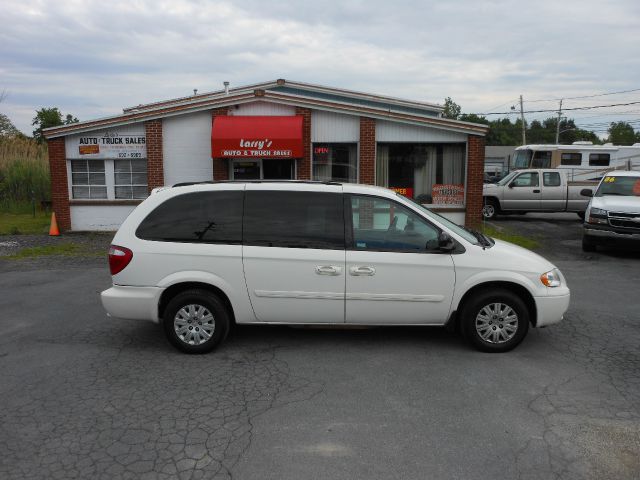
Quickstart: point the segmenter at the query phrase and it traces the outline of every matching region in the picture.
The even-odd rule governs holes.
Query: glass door
[[[257,180],[261,179],[261,161],[256,161],[234,160],[233,163],[233,180]]]
[[[290,180],[295,179],[295,160],[291,159],[270,159],[248,160],[240,159],[242,160],[233,160],[232,167],[232,180]]]

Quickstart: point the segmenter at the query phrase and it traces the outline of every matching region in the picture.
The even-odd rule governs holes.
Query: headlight
[[[543,284],[548,287],[559,287],[561,284],[561,277],[559,269],[554,269],[541,275],[540,279]]]
[[[608,212],[606,210],[597,208],[591,208],[589,214],[588,223],[595,224],[608,224],[607,216]]]

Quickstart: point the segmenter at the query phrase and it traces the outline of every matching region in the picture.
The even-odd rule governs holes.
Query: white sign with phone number
[[[139,158],[146,158],[146,137],[144,128],[141,124],[128,127],[124,127],[84,133],[67,137],[66,142],[66,150],[67,158],[100,159]]]

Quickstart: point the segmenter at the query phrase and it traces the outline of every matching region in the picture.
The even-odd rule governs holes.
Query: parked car
[[[582,195],[581,191],[587,187],[595,189],[597,182],[584,181],[576,182],[568,181],[566,172],[556,169],[529,169],[513,171],[495,184],[483,184],[483,215],[485,219],[490,219],[500,214],[535,212],[576,212],[582,219],[590,199]]]
[[[633,248],[640,249],[640,171],[612,171],[602,179],[587,209],[583,232],[582,249],[586,252],[594,252],[599,245],[625,245]],[[591,192],[585,191],[585,196]]]
[[[171,344],[188,353],[208,352],[224,339],[232,324],[444,325],[457,326],[471,343],[480,350],[498,352],[510,350],[522,341],[530,326],[543,327],[560,321],[569,305],[570,292],[560,271],[544,258],[522,248],[461,227],[388,189],[361,185],[308,182],[226,182],[164,188],[150,196],[132,212],[115,235],[108,257],[114,286],[101,293],[103,306],[111,316],[160,322]]]

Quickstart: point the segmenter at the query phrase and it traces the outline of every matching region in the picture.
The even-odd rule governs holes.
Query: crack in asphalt
[[[640,326],[635,319],[613,314],[609,311],[587,312],[576,310],[569,312],[563,323],[554,326],[547,339],[560,356],[575,364],[578,370],[575,375],[551,383],[528,403],[528,410],[541,417],[542,435],[528,440],[515,454],[518,478],[522,480],[547,479],[584,479],[623,478],[636,479],[640,477],[640,366]],[[593,317],[595,312],[598,322],[586,321],[587,316]]]
[[[291,374],[288,364],[277,357],[278,346],[250,349],[236,341],[208,356],[190,356],[171,351],[155,332],[155,340],[131,337],[121,330],[112,328],[103,331],[87,330],[71,336],[38,340],[43,347],[67,349],[74,358],[67,357],[62,368],[46,365],[28,378],[3,375],[12,369],[7,358],[0,365],[0,371],[7,382],[2,390],[3,404],[0,427],[0,477],[4,479],[59,478],[125,479],[129,478],[232,479],[232,469],[251,444],[254,418],[274,408],[309,399],[322,391],[322,385]],[[146,325],[142,330],[149,333]]]

